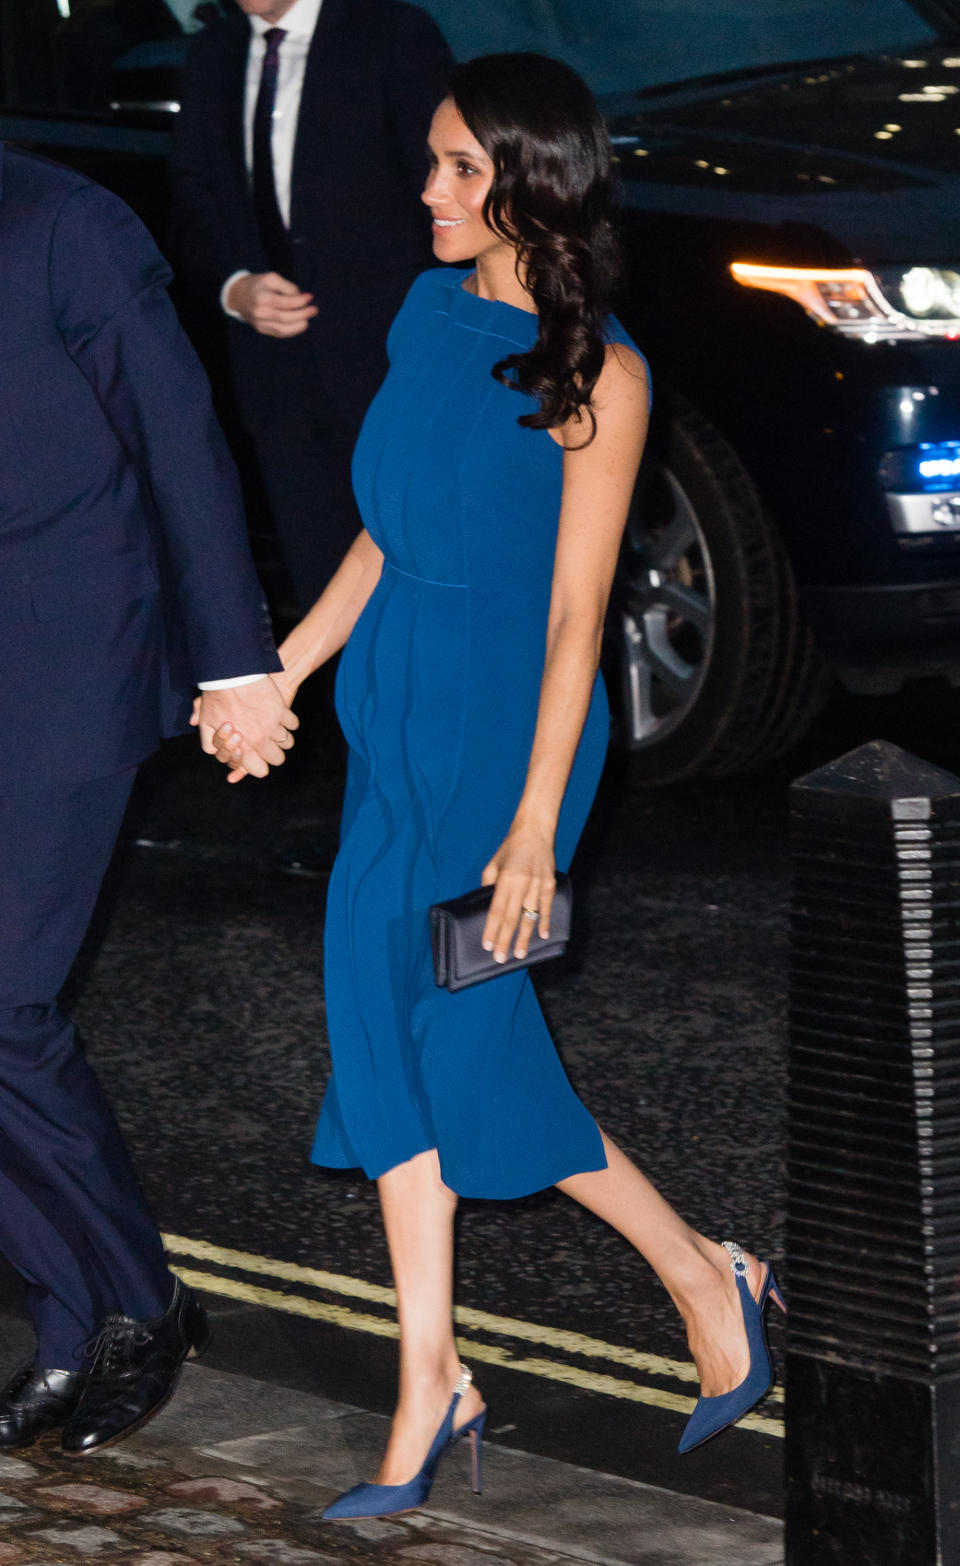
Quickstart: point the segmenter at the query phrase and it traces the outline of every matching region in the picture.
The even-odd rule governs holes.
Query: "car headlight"
[[[954,326],[960,318],[960,271],[941,267],[913,266],[907,269],[886,269],[878,274],[885,296],[907,316],[922,321],[951,322]]]
[[[794,300],[819,324],[869,342],[933,336],[954,339],[960,337],[960,269],[918,266],[879,269],[876,273],[863,268],[799,268],[735,262],[731,266],[732,277],[743,286],[776,292]]]

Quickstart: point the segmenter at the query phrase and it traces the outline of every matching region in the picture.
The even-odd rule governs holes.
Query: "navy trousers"
[[[276,530],[301,610],[308,611],[327,585],[362,526],[351,479],[352,454],[364,417],[387,368],[384,350],[365,341],[349,361],[323,373],[305,336],[281,341],[263,339],[257,346],[260,352],[270,354],[276,396],[269,408],[260,406],[248,421]]]
[[[302,409],[296,417],[256,431],[253,435],[261,474],[269,500],[275,527],[301,612],[307,612],[326,587],[362,527],[350,479],[350,458],[358,429],[345,429]]]
[[[119,832],[136,769],[70,788],[20,786],[16,792],[0,790],[0,1248],[25,1280],[41,1366],[75,1370],[77,1353],[107,1312],[119,1310],[138,1319],[153,1319],[168,1309],[173,1287],[159,1234],[142,1196],[120,1134],[95,1075],[79,1049],[71,1021],[59,1008],[56,1000],[83,940]]]

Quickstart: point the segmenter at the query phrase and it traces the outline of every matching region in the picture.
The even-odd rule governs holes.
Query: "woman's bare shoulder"
[[[612,402],[646,408],[649,401],[650,376],[646,358],[631,344],[620,340],[606,343],[603,367],[597,381],[593,401],[598,411]]]

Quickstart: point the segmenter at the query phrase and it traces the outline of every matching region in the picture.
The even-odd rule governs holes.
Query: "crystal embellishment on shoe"
[[[768,1391],[772,1381],[772,1370],[764,1323],[765,1308],[769,1297],[786,1313],[786,1306],[769,1262],[759,1262],[765,1273],[759,1296],[755,1301],[747,1281],[749,1267],[741,1247],[734,1241],[723,1241],[723,1245],[731,1258],[730,1265],[735,1277],[746,1332],[749,1354],[749,1367],[745,1379],[729,1392],[715,1396],[700,1396],[680,1439],[678,1452],[685,1453],[711,1438],[744,1416]]]
[[[737,1276],[746,1276],[748,1272],[748,1265],[745,1259],[743,1251],[739,1244],[734,1241],[726,1240],[721,1243],[731,1259],[730,1263],[732,1272]]]
[[[471,1369],[467,1366],[461,1363],[459,1376],[453,1390],[453,1397],[462,1397],[466,1392],[472,1383],[473,1379],[473,1374]]]
[[[455,1430],[454,1421],[461,1398],[472,1382],[472,1372],[462,1364],[451,1402],[422,1467],[412,1480],[400,1485],[382,1485],[370,1482],[358,1484],[337,1498],[323,1513],[324,1520],[357,1520],[406,1512],[423,1505],[429,1497],[437,1467],[445,1453],[463,1439],[469,1439],[472,1450],[473,1491],[482,1494],[482,1442],[487,1412],[485,1407],[474,1418]]]

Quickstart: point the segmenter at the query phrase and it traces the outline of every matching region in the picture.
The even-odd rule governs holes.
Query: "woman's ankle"
[[[418,1405],[443,1399],[449,1403],[456,1385],[461,1378],[462,1368],[459,1358],[455,1356],[438,1361],[422,1362],[403,1371],[400,1378],[398,1402]]]
[[[695,1231],[691,1231],[689,1244],[685,1247],[680,1265],[675,1258],[669,1281],[664,1279],[674,1305],[685,1322],[712,1309],[714,1305],[728,1291],[729,1259],[723,1249]]]

